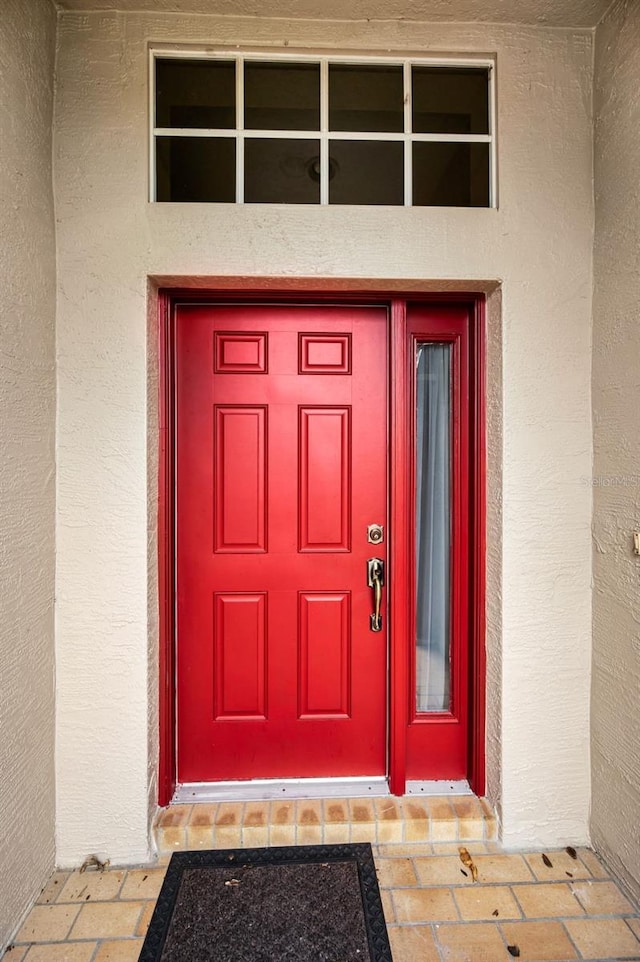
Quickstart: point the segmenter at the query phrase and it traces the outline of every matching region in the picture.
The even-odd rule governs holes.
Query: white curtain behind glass
[[[416,490],[416,586],[417,596],[416,707],[419,712],[448,711],[450,706],[450,642],[449,638],[450,552],[450,344],[422,343],[417,348],[416,401],[417,411]]]

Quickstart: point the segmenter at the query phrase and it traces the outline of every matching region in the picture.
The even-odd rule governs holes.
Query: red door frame
[[[406,360],[408,345],[406,302],[463,304],[469,310],[472,372],[470,426],[472,542],[470,564],[470,700],[469,784],[479,797],[485,792],[485,609],[486,497],[485,302],[483,294],[408,294],[371,290],[345,295],[342,290],[314,292],[271,289],[266,287],[260,290],[163,290],[159,292],[158,359],[159,363],[158,522],[159,666],[159,758],[158,805],[169,805],[176,786],[175,710],[174,559],[174,386],[173,305],[178,300],[252,301],[316,301],[387,303],[390,309],[390,532],[389,557],[392,576],[388,601],[390,614],[389,783],[392,795],[404,795],[408,709],[409,647],[412,533],[410,529],[410,503],[413,476],[408,439],[412,421],[411,394]]]

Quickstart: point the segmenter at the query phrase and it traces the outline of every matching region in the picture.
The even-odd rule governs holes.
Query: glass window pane
[[[156,59],[156,126],[180,128],[218,128],[233,129],[236,125],[235,96],[235,63],[230,61]]]
[[[250,203],[278,203],[309,204],[320,203],[319,165],[320,143],[316,140],[302,140],[247,138],[245,142],[245,202]]]
[[[337,131],[388,132],[402,132],[404,128],[403,91],[403,71],[401,66],[330,64],[329,69],[329,129]]]
[[[220,202],[233,203],[235,199],[235,140],[229,138],[178,137],[158,137],[157,142],[157,200],[176,202]]]
[[[489,160],[490,145],[485,143],[450,143],[421,142],[413,144],[413,206],[489,207],[490,203]]]
[[[403,144],[399,142],[329,141],[329,199],[331,204],[374,205],[402,205],[404,201],[404,175]]]
[[[450,381],[451,348],[449,344],[419,343],[417,347],[416,396],[416,711],[433,712],[450,710],[450,530],[451,526],[450,477]]]
[[[320,64],[306,63],[267,63],[245,62],[244,84],[245,88],[245,128],[263,130],[320,130]]]
[[[489,96],[488,73],[487,68],[452,68],[413,66],[412,71],[413,86],[412,97],[413,132],[428,133],[464,133],[485,134],[489,133]]]

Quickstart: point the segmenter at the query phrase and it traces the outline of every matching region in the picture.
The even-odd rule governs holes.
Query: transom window
[[[488,207],[495,204],[494,123],[491,62],[483,61],[380,60],[275,56],[269,60],[259,57],[155,52],[152,58],[154,101],[152,123],[153,145],[152,200],[163,202],[264,203]]]

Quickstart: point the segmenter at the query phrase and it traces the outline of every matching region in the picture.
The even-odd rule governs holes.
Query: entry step
[[[487,800],[473,796],[437,796],[422,798],[407,796],[376,798],[341,798],[184,804],[171,805],[159,812],[154,825],[156,845],[160,855],[180,850],[357,842],[391,844],[495,840],[497,834],[495,814]]]

